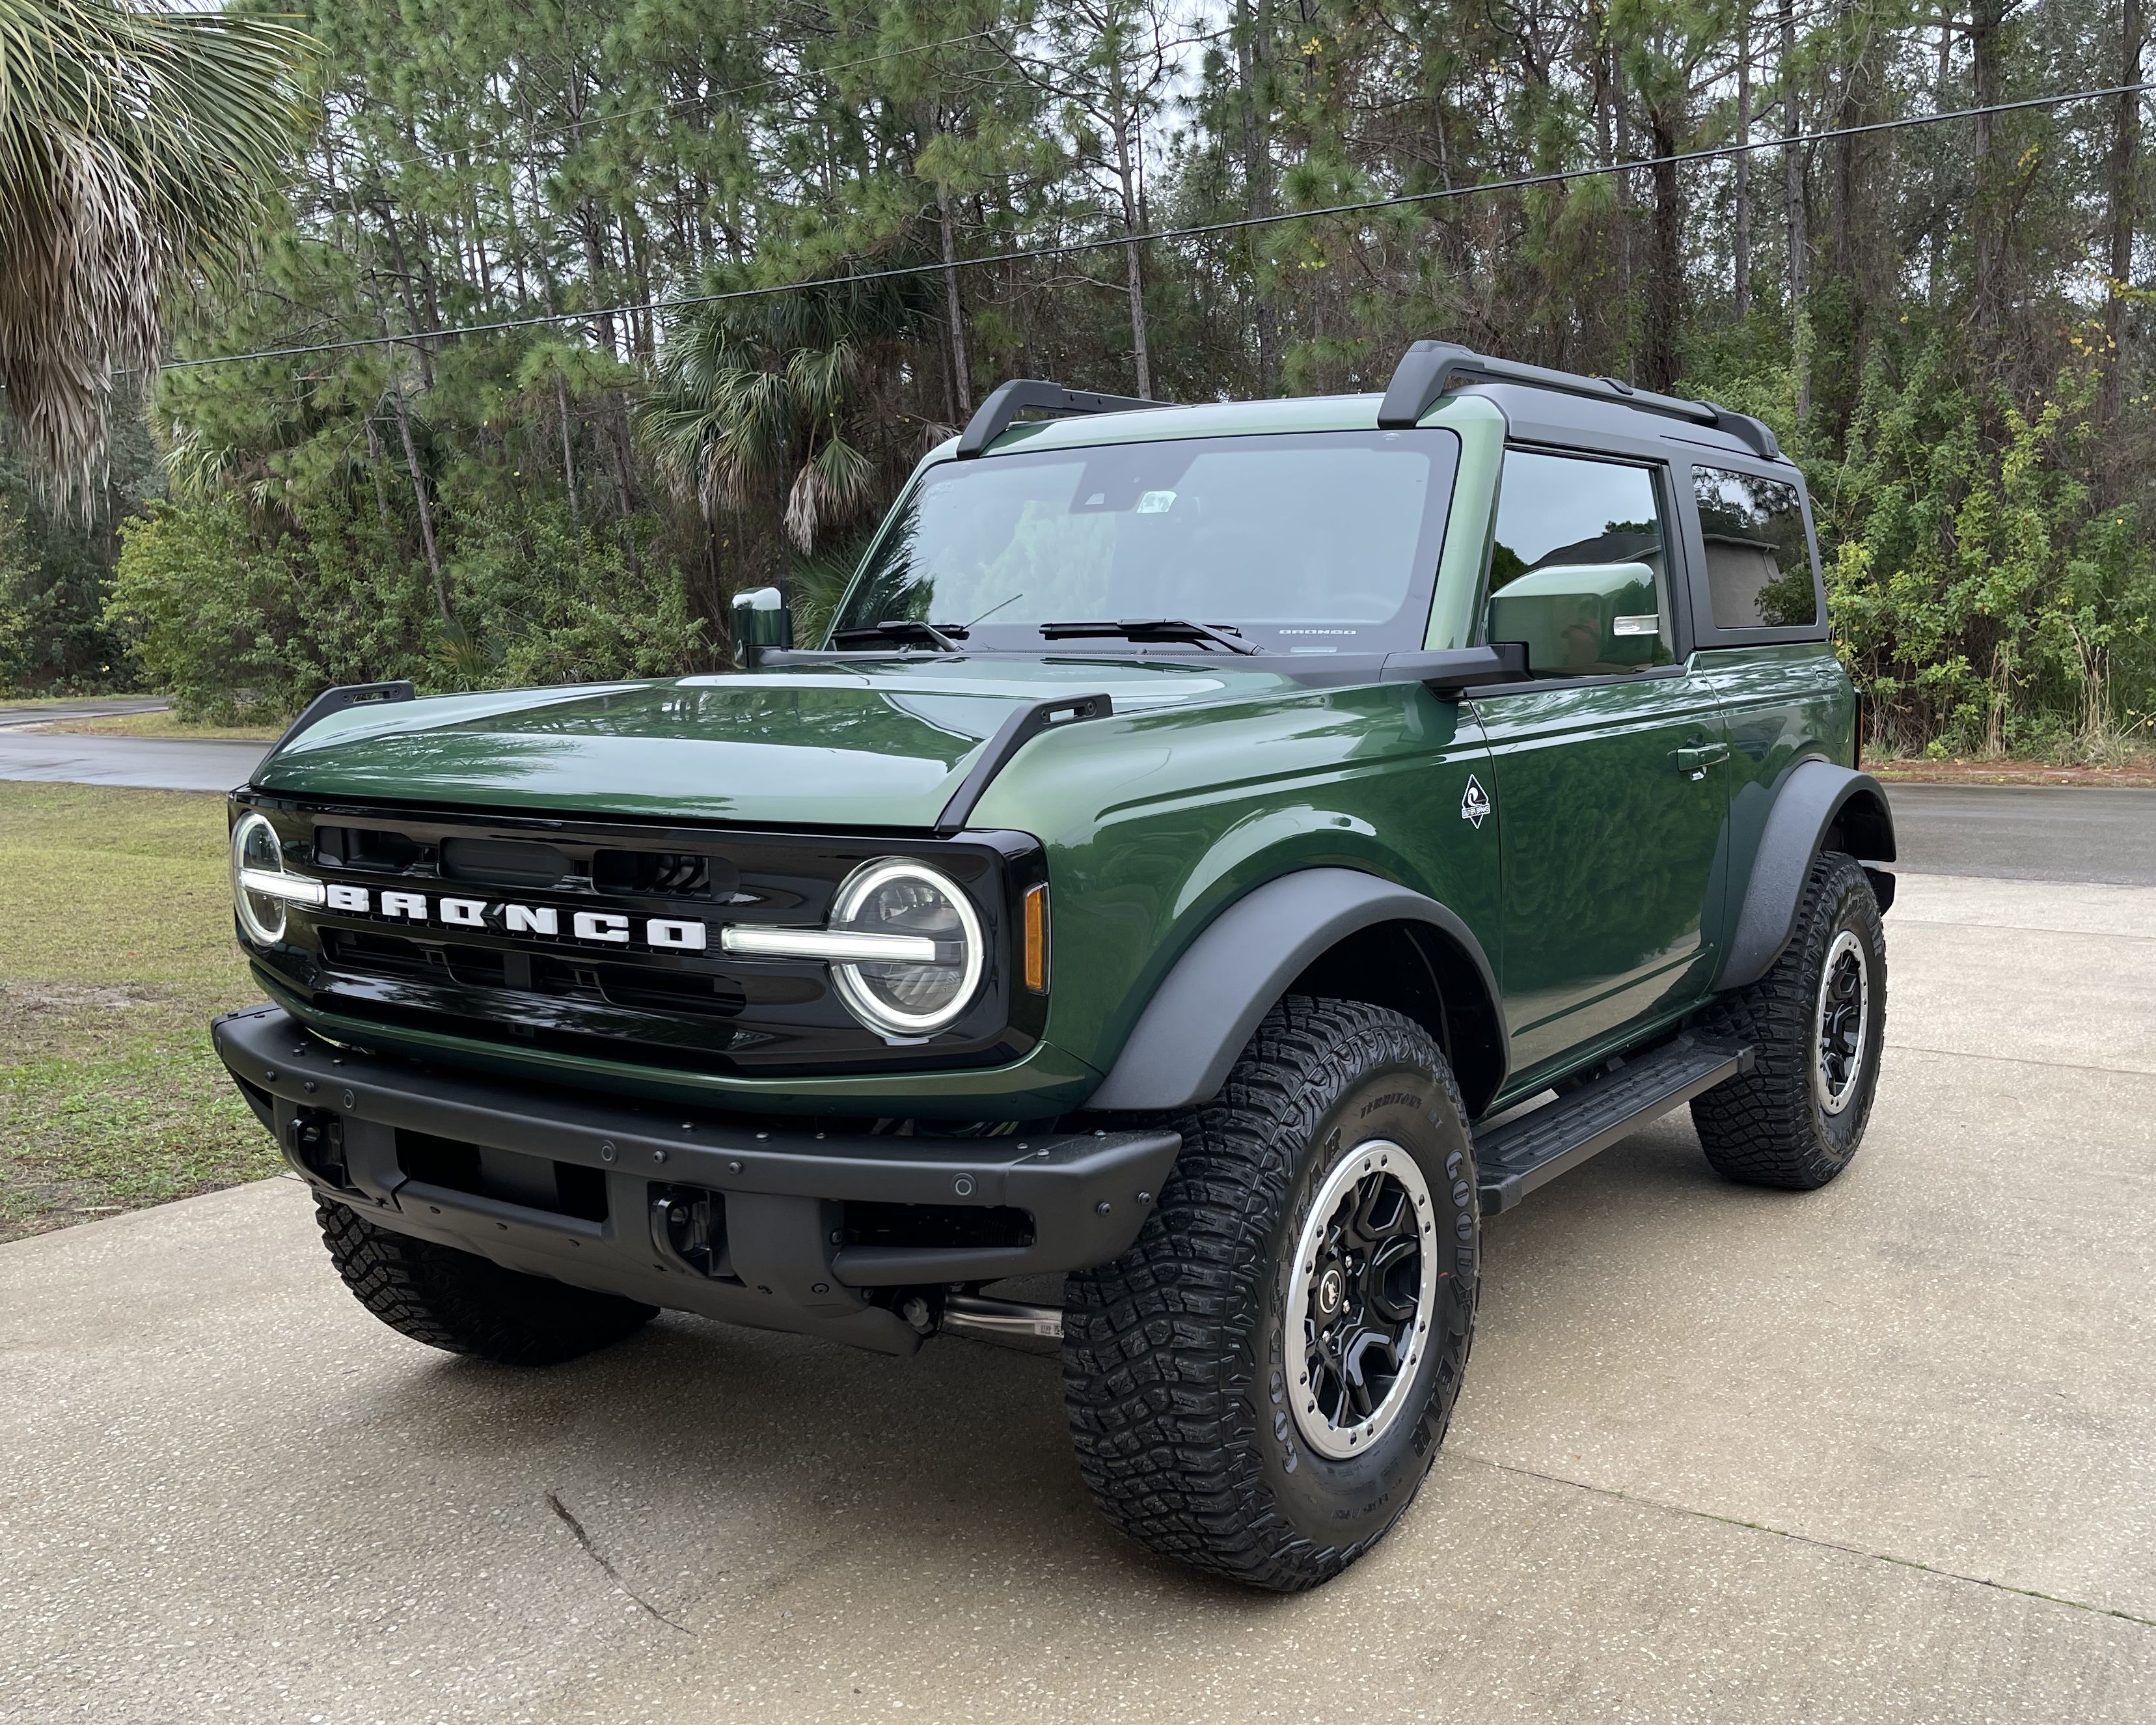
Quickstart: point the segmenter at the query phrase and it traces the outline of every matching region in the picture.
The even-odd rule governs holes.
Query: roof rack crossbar
[[[961,460],[980,456],[1015,420],[1019,413],[1030,409],[1056,415],[1088,415],[1167,407],[1175,404],[1149,399],[1124,397],[1067,389],[1049,381],[1021,378],[1005,382],[988,396],[971,418],[959,440],[955,455]]]
[[[1457,384],[1481,383],[1511,384],[1612,403],[1725,430],[1766,460],[1781,459],[1781,451],[1773,431],[1761,421],[1706,401],[1682,399],[1637,388],[1609,378],[1593,378],[1483,355],[1459,344],[1424,340],[1411,343],[1393,374],[1378,414],[1381,429],[1409,429]]]

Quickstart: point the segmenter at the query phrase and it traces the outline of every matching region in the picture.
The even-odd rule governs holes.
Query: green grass
[[[272,1174],[283,1166],[273,1143],[232,1087],[208,1045],[207,1023],[215,1013],[258,998],[232,937],[221,797],[54,785],[0,783],[0,1241]]]
[[[56,720],[38,728],[50,732],[75,734],[121,735],[158,739],[275,742],[283,734],[284,725],[217,724],[185,722],[169,710]]]

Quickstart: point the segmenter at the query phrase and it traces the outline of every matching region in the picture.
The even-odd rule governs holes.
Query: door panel
[[[1523,1079],[1633,1022],[1681,1005],[1706,989],[1722,919],[1722,872],[1717,867],[1727,813],[1727,762],[1679,763],[1679,751],[1727,748],[1711,679],[1685,672],[1481,697],[1474,704],[1491,750],[1504,899],[1503,990],[1516,1077]]]
[[[1686,1006],[1705,991],[1721,932],[1727,748],[1713,682],[1686,658],[1691,626],[1681,577],[1688,565],[1672,523],[1671,477],[1666,467],[1543,449],[1508,450],[1493,536],[1486,638],[1524,640],[1532,687],[1481,691],[1475,703],[1491,754],[1504,901],[1503,981],[1515,1074],[1525,1087],[1638,1021]]]

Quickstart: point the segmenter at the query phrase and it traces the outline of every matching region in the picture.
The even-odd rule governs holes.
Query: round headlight
[[[834,902],[829,924],[833,930],[914,937],[933,942],[933,958],[841,962],[832,966],[839,992],[851,1011],[868,1027],[895,1038],[926,1036],[950,1024],[966,1009],[978,987],[984,965],[984,946],[978,914],[963,891],[937,871],[909,861],[890,859],[865,864],[844,882]]]
[[[283,940],[286,925],[286,905],[282,898],[249,889],[244,878],[249,870],[281,875],[284,867],[280,844],[269,821],[258,811],[244,814],[234,826],[231,837],[231,871],[235,911],[241,927],[251,939],[262,945],[274,945]]]

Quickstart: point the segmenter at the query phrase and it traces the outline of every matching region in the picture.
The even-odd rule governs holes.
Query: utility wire
[[[1532,189],[1617,173],[1725,160],[1758,150],[1790,148],[1994,115],[2055,107],[2156,90],[2156,80],[2102,87],[1693,150],[1580,168],[1518,175],[1468,185],[1069,243],[794,282],[645,301],[583,311],[542,314],[464,325],[167,362],[162,369],[173,370],[336,353],[404,343],[415,344],[455,336],[503,332],[655,312],[665,312],[942,272],[1065,257],[1152,242],[1200,238],[1299,221],[1318,219],[1445,202],[1490,193]]]

